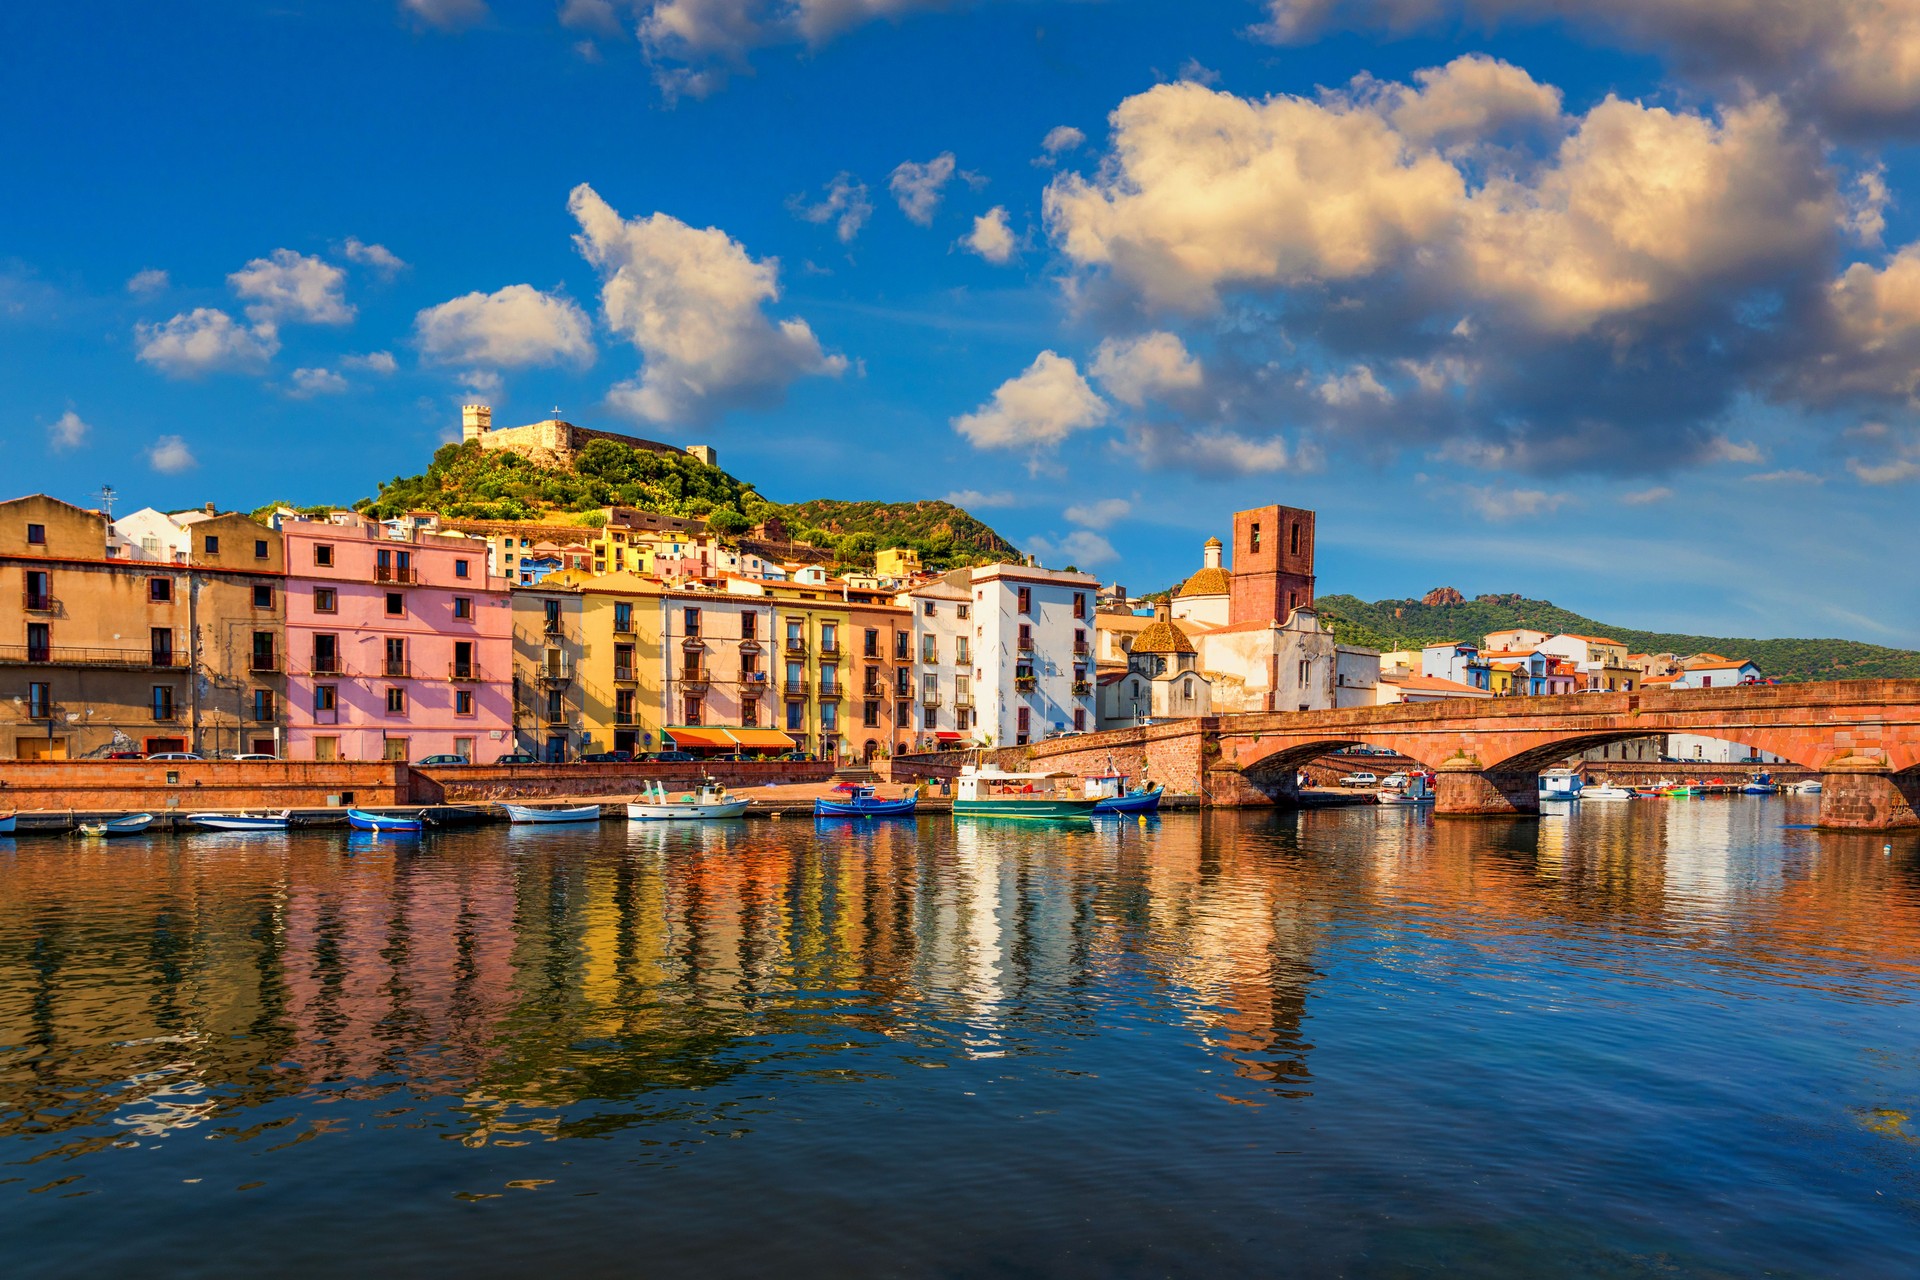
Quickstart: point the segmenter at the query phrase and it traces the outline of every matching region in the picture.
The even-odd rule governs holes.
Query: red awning
[[[947,731],[937,731],[934,735],[935,739],[939,741],[961,741],[964,737],[962,733]]]
[[[731,728],[725,731],[742,748],[756,750],[775,750],[786,751],[794,749],[795,743],[792,736],[777,730],[757,728]]]
[[[684,750],[697,748],[731,750],[734,744],[726,729],[718,727],[666,727],[664,733],[672,738],[677,748]]]

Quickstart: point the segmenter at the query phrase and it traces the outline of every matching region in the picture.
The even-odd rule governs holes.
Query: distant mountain
[[[1547,602],[1514,595],[1484,595],[1468,600],[1451,588],[1437,588],[1422,599],[1389,600],[1366,603],[1351,595],[1320,596],[1316,602],[1324,621],[1342,642],[1390,650],[1461,639],[1478,643],[1490,632],[1523,627],[1546,632],[1592,635],[1618,639],[1634,652],[1671,652],[1681,655],[1704,651],[1755,661],[1768,676],[1790,681],[1901,677],[1920,677],[1920,652],[1838,639],[1752,639],[1654,632],[1595,620]]]
[[[356,503],[355,508],[384,519],[417,509],[459,519],[557,522],[611,505],[631,506],[679,516],[705,518],[716,533],[734,537],[767,520],[780,519],[797,542],[810,543],[847,564],[871,564],[876,549],[903,546],[918,550],[926,566],[939,569],[1014,556],[1012,545],[966,511],[942,500],[898,503],[824,500],[782,505],[763,498],[751,484],[689,455],[648,451],[601,438],[582,448],[572,468],[546,466],[505,450],[484,450],[476,443],[448,444],[437,450],[424,473],[383,482],[376,496]]]

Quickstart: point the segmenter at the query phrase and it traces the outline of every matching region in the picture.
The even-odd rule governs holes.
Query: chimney
[[[210,501],[205,504],[205,512],[210,516],[217,514],[216,504]]]
[[[467,404],[462,406],[462,443],[477,440],[489,432],[491,427],[491,407],[484,404]]]

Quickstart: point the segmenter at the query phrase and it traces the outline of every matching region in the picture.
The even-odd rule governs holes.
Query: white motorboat
[[[1582,800],[1601,801],[1627,801],[1635,798],[1635,793],[1630,789],[1607,784],[1581,788],[1579,795]]]
[[[1547,770],[1540,774],[1538,780],[1538,800],[1543,801],[1577,801],[1583,793],[1583,781],[1580,775],[1573,770],[1562,767]]]
[[[91,823],[83,822],[78,825],[79,834],[91,837],[113,837],[134,835],[144,833],[154,820],[153,815],[148,812],[114,819]]]
[[[289,828],[290,810],[283,810],[275,814],[262,814],[258,815],[218,813],[197,813],[187,815],[185,820],[197,827],[208,830],[228,832],[272,832],[285,831]]]
[[[1795,794],[1810,795],[1817,795],[1823,792],[1822,782],[1818,779],[1808,779],[1792,785],[1791,789]]]
[[[515,824],[568,823],[597,822],[603,817],[599,804],[545,809],[503,803],[500,805],[508,814],[510,822]]]
[[[1377,794],[1375,802],[1381,805],[1412,806],[1434,803],[1435,795],[1427,787],[1424,775],[1416,774],[1399,787],[1384,790]]]
[[[636,821],[653,821],[731,819],[743,817],[750,803],[748,799],[732,797],[720,784],[707,781],[695,792],[674,795],[669,793],[660,782],[654,781],[626,806],[628,819]]]

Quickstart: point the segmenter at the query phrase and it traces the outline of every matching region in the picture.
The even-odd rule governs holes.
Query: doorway
[[[16,743],[16,755],[20,761],[51,761],[68,759],[67,740],[63,736],[52,738],[19,738]]]

